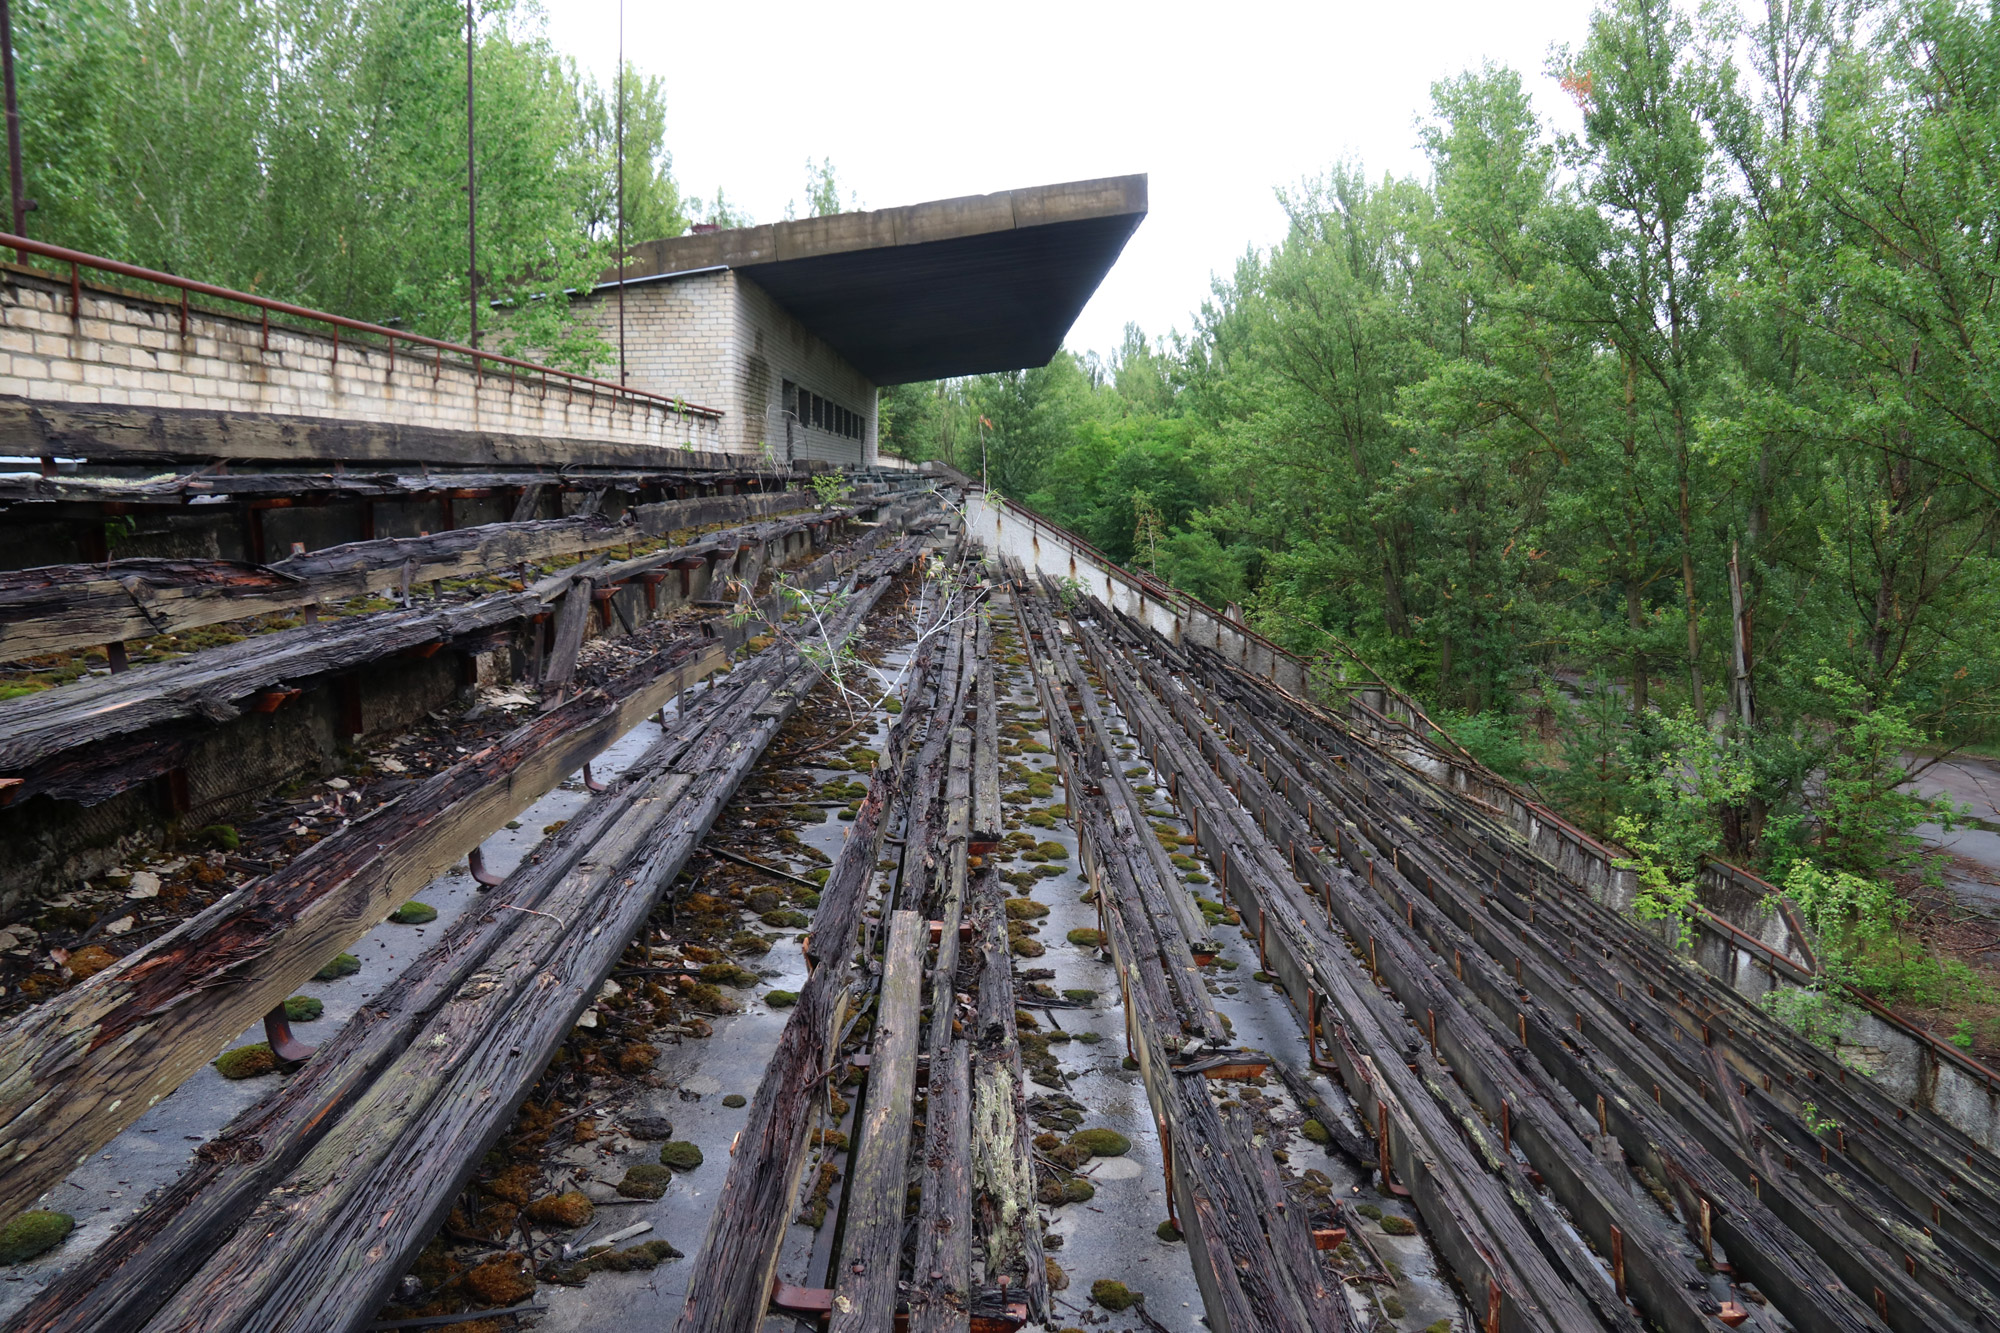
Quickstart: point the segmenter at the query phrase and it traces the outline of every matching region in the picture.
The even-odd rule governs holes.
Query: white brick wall
[[[634,284],[625,291],[626,382],[637,388],[685,394],[690,400],[723,410],[721,449],[755,455],[767,448],[774,459],[785,461],[786,425],[779,402],[783,383],[789,380],[867,417],[861,441],[822,429],[793,425],[794,456],[857,464],[876,457],[876,389],[836,352],[797,321],[755,283],[733,272],[724,271]],[[576,307],[615,347],[618,340],[616,292],[601,292]]]
[[[10,270],[0,274],[0,393],[72,404],[105,403],[378,421],[405,425],[706,450],[727,448],[723,421],[578,387],[475,370],[405,344],[390,351],[312,332],[271,325],[266,349],[261,321],[191,308],[185,336],[177,307],[85,286],[81,319],[72,318],[68,286]],[[662,386],[657,392],[682,394],[691,403],[720,407],[687,388]]]

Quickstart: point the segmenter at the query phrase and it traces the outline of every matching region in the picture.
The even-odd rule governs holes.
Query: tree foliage
[[[454,340],[468,334],[465,9],[451,0],[276,0],[260,5],[214,5],[185,0],[30,0],[14,10],[24,145],[33,234],[84,250]],[[615,93],[597,87],[550,47],[531,4],[497,0],[479,6],[474,69],[480,294],[501,304],[499,344],[587,364],[605,352],[567,318],[565,291],[589,284],[609,262],[615,211]],[[628,239],[678,234],[686,225],[666,150],[664,88],[626,70],[626,206]]]
[[[1063,354],[1048,369],[895,391],[892,434],[977,472],[978,416],[1000,488],[1209,602],[1241,600],[1254,626],[1304,653],[1339,643],[1430,707],[1492,763],[1532,779],[1596,832],[1622,835],[1670,915],[1704,855],[1721,854],[1785,879],[1796,864],[1873,881],[1910,870],[1916,823],[1949,813],[1911,794],[1909,769],[1933,746],[2000,740],[2000,424],[1988,373],[2000,348],[2000,11],[1959,0],[1767,0],[1750,13],[1664,0],[1604,0],[1574,44],[1554,47],[1548,71],[1581,113],[1574,134],[1552,132],[1516,71],[1487,66],[1438,83],[1421,135],[1429,166],[1422,178],[1375,177],[1348,161],[1279,194],[1290,223],[1278,244],[1247,252],[1172,346],[1131,336],[1109,362]]]

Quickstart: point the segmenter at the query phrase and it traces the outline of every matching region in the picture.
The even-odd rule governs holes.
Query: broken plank
[[[829,1333],[876,1333],[893,1325],[897,1299],[921,1007],[926,922],[918,911],[893,912],[885,948],[872,1058],[848,1184],[845,1191],[844,1247]]]
[[[0,1035],[0,1214],[25,1208],[82,1156],[102,1145],[421,886],[463,858],[487,836],[681,691],[724,665],[719,647],[679,645],[623,677],[614,691],[592,691],[525,725],[311,848],[283,870],[246,886],[118,963],[21,1016]]]

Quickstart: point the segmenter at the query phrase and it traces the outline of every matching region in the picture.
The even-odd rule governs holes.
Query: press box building
[[[616,346],[622,285],[626,380],[633,385],[721,410],[721,448],[777,460],[818,459],[850,466],[873,466],[877,457],[877,389],[897,384],[1045,365],[1147,211],[1147,177],[1129,175],[682,236],[637,244],[579,308]]]

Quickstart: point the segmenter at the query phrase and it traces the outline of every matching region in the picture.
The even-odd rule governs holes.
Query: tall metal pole
[[[619,384],[626,384],[625,285],[623,270],[625,262],[625,232],[623,208],[624,168],[624,150],[625,70],[623,58],[623,0],[620,0],[618,14],[617,120],[616,136],[617,142],[617,201],[617,290],[619,353]]]
[[[26,198],[21,149],[20,124],[16,93],[16,83],[11,34],[11,18],[8,0],[0,0],[0,69],[4,70],[5,111],[11,194],[13,231],[17,235],[26,236],[25,216],[29,210],[29,202]]]
[[[476,349],[479,341],[478,298],[478,280],[476,250],[476,195],[474,93],[474,53],[476,26],[473,0],[466,0],[466,57],[467,79],[466,94],[467,116],[468,266],[470,303],[470,328],[469,345]]]

